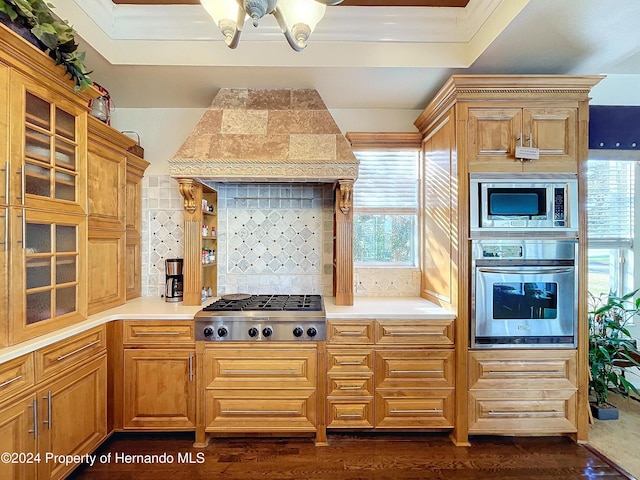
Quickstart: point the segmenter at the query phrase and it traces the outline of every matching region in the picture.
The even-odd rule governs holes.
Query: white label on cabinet
[[[539,148],[531,147],[520,146],[516,146],[515,157],[519,159],[535,160],[539,159],[539,152],[540,152]]]

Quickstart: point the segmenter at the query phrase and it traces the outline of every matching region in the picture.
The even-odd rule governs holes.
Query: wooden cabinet
[[[10,291],[11,316],[10,329],[10,342],[16,343],[76,322],[86,317],[86,217],[82,215],[65,214],[18,208],[12,208],[10,221],[12,228],[12,243],[10,247],[11,263],[11,280],[14,287]]]
[[[533,105],[521,108],[521,103],[510,107],[502,103],[498,105],[489,103],[481,105],[474,104],[468,108],[468,144],[469,152],[468,163],[470,172],[536,172],[540,173],[559,172],[577,173],[578,163],[577,159],[578,121],[578,107],[576,102],[570,102],[563,106],[561,101],[545,106]],[[539,148],[539,159],[531,160],[521,160],[515,157],[517,145]]]
[[[510,351],[474,351],[469,354],[469,432],[487,434],[525,434],[554,433],[572,433],[577,431],[577,352],[573,350],[549,350],[539,351],[521,350],[516,352]]]
[[[455,396],[454,321],[449,319],[436,320],[368,319],[356,320],[330,319],[327,323],[327,429],[433,429],[450,428],[454,426]]]
[[[114,374],[122,379],[122,402],[116,402],[122,409],[122,428],[126,430],[194,430],[196,415],[195,409],[196,399],[194,328],[192,321],[124,321],[122,325],[123,352],[122,360],[117,363],[122,365],[122,369]]]
[[[149,163],[133,154],[128,153],[127,158],[126,193],[126,252],[125,256],[126,272],[126,300],[130,300],[141,296],[142,292],[141,286],[142,256],[141,246],[142,230],[142,177]]]
[[[191,179],[179,178],[178,180],[180,191],[184,198],[185,212],[184,235],[184,266],[183,299],[184,305],[200,305],[202,301],[202,293],[203,287],[211,287],[213,296],[217,296],[217,192],[209,187]],[[206,200],[207,210],[203,210]]]
[[[29,397],[17,401],[0,409],[0,451],[24,455],[22,459],[17,457],[15,462],[0,462],[0,478],[21,480],[33,479],[37,478],[37,469],[39,464],[35,461],[35,456],[38,452],[37,440],[38,416],[36,395],[32,393]]]
[[[10,319],[8,298],[9,292],[8,288],[9,282],[9,274],[8,270],[9,264],[9,241],[8,232],[9,234],[8,209],[6,206],[0,205],[0,347],[8,346],[9,338],[9,317]]]
[[[317,422],[316,388],[317,384],[317,346],[313,344],[270,345],[260,344],[206,345],[203,355],[203,369],[202,375],[204,402],[204,433],[237,433],[316,432]]]

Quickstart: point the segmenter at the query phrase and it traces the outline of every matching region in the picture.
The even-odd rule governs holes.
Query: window
[[[620,295],[633,289],[633,256],[635,180],[636,161],[598,160],[587,161],[587,203],[588,267],[588,289],[592,294],[608,293],[611,289]]]
[[[418,163],[419,155],[418,144],[414,147],[391,147],[387,146],[383,149],[355,149],[354,153],[360,162],[358,178],[354,185],[354,262],[360,266],[416,266],[417,246],[418,178]]]

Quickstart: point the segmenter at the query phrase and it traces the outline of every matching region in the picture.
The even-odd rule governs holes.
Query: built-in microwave
[[[578,231],[578,200],[577,195],[578,183],[576,174],[507,174],[503,173],[481,174],[470,173],[470,231],[472,238],[481,238],[520,232],[527,235],[549,235],[576,238]]]

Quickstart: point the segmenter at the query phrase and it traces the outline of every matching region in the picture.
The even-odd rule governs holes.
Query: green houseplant
[[[630,367],[640,366],[640,352],[627,327],[630,321],[635,317],[640,318],[640,299],[633,299],[640,289],[631,292],[618,297],[613,291],[606,295],[595,296],[589,292],[589,346],[590,388],[595,398],[594,415],[598,416],[599,410],[609,405],[607,401],[611,388],[627,396],[632,392],[640,396],[636,387],[625,378],[625,370]]]
[[[67,23],[56,18],[53,14],[51,8],[54,7],[43,0],[0,0],[0,13],[11,22],[22,26],[29,30],[40,42],[51,58],[64,67],[66,71],[76,83],[76,90],[81,90],[89,87],[92,83],[84,64],[85,53],[77,51],[78,45],[75,40],[74,31]]]

